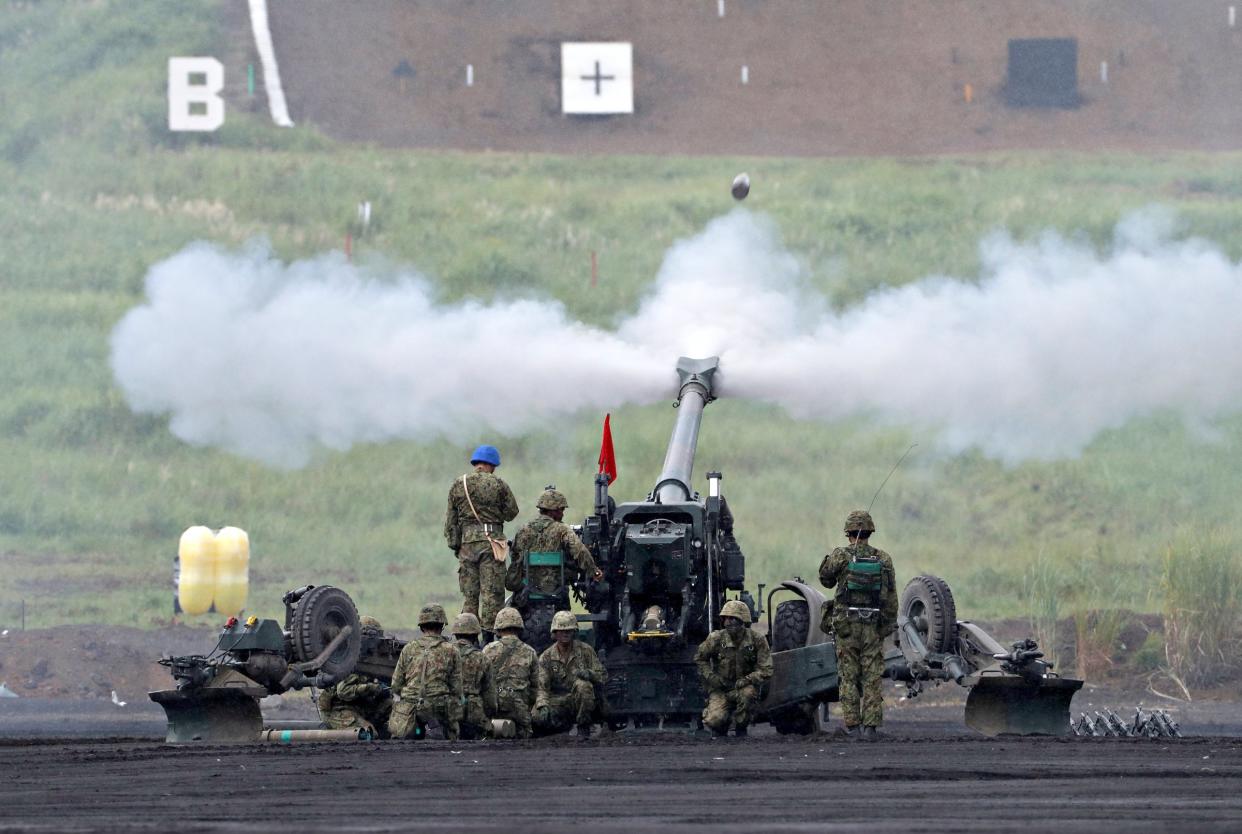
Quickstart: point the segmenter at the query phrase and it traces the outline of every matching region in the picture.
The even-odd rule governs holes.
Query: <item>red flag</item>
[[[607,474],[610,486],[617,478],[617,467],[610,425],[610,414],[607,414],[603,425],[603,431],[599,461],[599,474]]]

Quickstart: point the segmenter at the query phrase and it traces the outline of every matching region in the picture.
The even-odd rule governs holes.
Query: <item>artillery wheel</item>
[[[554,606],[548,605],[536,605],[529,608],[524,613],[524,641],[540,654],[553,643],[550,629],[555,610]]]
[[[802,598],[782,601],[777,607],[771,638],[771,650],[775,652],[798,648],[807,645],[810,623],[810,614],[808,602]]]
[[[320,670],[328,675],[343,676],[351,672],[359,659],[362,637],[358,614],[351,598],[343,590],[330,586],[318,586],[306,593],[297,603],[292,614],[290,626],[292,648],[296,659],[301,662],[313,660],[321,653],[346,625],[352,627],[352,633],[321,665]]]
[[[814,703],[804,703],[778,711],[770,715],[769,720],[776,731],[782,735],[809,735],[814,733],[819,727],[818,715],[819,711],[818,705]]]
[[[957,649],[957,623],[954,599],[949,586],[940,578],[930,575],[920,575],[911,579],[903,591],[900,603],[900,612],[911,621],[921,636],[929,653],[955,653]],[[907,659],[915,654],[904,631],[899,630],[898,635],[901,648]]]

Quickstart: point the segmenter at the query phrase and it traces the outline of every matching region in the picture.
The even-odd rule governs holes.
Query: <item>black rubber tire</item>
[[[771,650],[777,652],[807,646],[810,623],[809,604],[803,599],[792,599],[781,602],[777,607],[773,627]]]
[[[949,586],[940,578],[930,575],[920,575],[911,579],[902,593],[899,610],[903,616],[923,623],[919,628],[929,652],[940,653],[956,653],[958,640],[955,602]],[[903,653],[909,658],[915,656],[905,633],[899,630],[899,640]]]
[[[523,613],[524,623],[523,640],[540,654],[553,643],[553,639],[550,632],[553,615],[557,612],[555,606],[549,605],[534,605]]]
[[[329,675],[343,677],[353,671],[360,655],[362,637],[358,614],[352,600],[346,592],[332,586],[318,586],[309,591],[297,602],[292,615],[290,628],[292,648],[297,662],[311,661],[318,656],[347,624],[353,632],[322,665],[318,670]]]
[[[811,735],[817,730],[817,710],[815,704],[804,704],[775,712],[770,716],[769,721],[777,732],[782,735]]]

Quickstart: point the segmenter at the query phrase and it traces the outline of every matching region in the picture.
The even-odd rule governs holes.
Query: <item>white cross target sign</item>
[[[567,114],[633,114],[632,44],[615,42],[562,43],[561,59],[562,73],[562,111]]]

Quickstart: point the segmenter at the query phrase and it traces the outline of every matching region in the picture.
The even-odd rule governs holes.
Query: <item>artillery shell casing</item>
[[[288,730],[270,729],[262,731],[261,741],[285,744],[305,742],[358,741],[371,740],[371,735],[367,730],[360,728],[351,729],[320,729]]]

